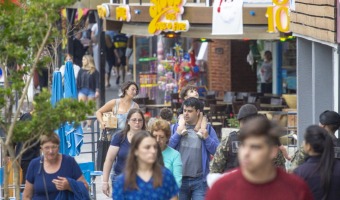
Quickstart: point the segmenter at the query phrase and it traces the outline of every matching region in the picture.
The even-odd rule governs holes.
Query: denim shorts
[[[78,96],[85,96],[90,98],[94,98],[95,96],[95,92],[87,88],[81,88],[79,91]]]

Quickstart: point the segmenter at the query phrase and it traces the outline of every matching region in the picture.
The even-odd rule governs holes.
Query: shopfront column
[[[313,112],[311,108],[313,103],[312,80],[312,42],[301,38],[297,38],[297,79],[297,92],[298,110],[297,108],[298,114],[298,139],[299,147],[302,143],[304,130],[313,122]]]
[[[333,108],[333,68],[333,56],[332,52],[333,48],[313,41],[313,70],[314,72],[312,77],[314,89],[314,93],[313,95],[314,99],[313,103],[314,115],[313,114],[314,120],[313,120],[317,125],[319,122],[319,116],[323,111],[328,110],[332,110]]]
[[[310,125],[319,123],[319,115],[325,110],[333,110],[334,106],[334,94],[333,85],[334,81],[333,74],[333,47],[313,41],[308,40],[301,38],[297,38],[297,58],[298,56],[297,65],[298,89],[297,88],[298,100],[298,142],[301,146],[305,129]]]

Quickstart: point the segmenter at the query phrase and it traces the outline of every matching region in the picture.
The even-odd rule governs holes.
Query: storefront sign
[[[276,29],[281,32],[286,32],[284,33],[290,32],[290,17],[289,4],[289,0],[273,0],[273,4],[275,5],[267,8],[266,16],[268,19],[268,32],[271,33],[276,32]]]
[[[131,19],[130,9],[128,5],[121,5],[117,7],[116,8],[116,20],[120,21],[124,21],[129,22]]]
[[[212,34],[215,35],[236,35],[243,34],[243,0],[215,0],[213,6],[213,13],[212,30]]]
[[[178,32],[184,32],[188,31],[190,26],[188,20],[182,20],[182,15],[184,11],[184,6],[186,2],[186,0],[151,0],[152,5],[149,10],[150,15],[152,19],[150,23],[148,28],[148,32],[151,34],[158,34],[162,32],[171,32],[169,31]]]

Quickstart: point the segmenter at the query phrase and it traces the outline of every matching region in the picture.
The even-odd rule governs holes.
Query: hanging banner
[[[184,32],[188,31],[190,26],[188,20],[182,20],[182,16],[184,11],[184,6],[186,2],[186,0],[169,1],[167,0],[151,0],[152,5],[149,10],[150,15],[152,19],[150,23],[149,22],[148,31],[149,33],[155,35],[159,34],[162,32]]]
[[[215,0],[213,6],[213,14],[212,31],[212,35],[238,35],[243,34],[243,0]]]

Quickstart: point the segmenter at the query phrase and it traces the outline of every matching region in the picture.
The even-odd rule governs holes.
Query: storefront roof
[[[199,38],[220,39],[248,39],[271,40],[275,40],[280,38],[279,33],[267,33],[267,26],[244,26],[244,34],[242,35],[211,35],[212,31],[212,29],[211,25],[206,25],[208,26],[191,26],[188,32],[185,32],[181,33],[181,37]],[[153,36],[148,33],[148,24],[134,23],[135,24],[129,23],[124,23],[121,32],[123,33],[141,36]]]
[[[108,0],[78,0],[74,5],[70,6],[67,7],[70,8],[76,8],[74,9],[82,8],[86,8],[90,9],[95,10],[97,9],[97,5],[100,5],[104,3],[108,3],[110,1]]]

